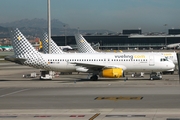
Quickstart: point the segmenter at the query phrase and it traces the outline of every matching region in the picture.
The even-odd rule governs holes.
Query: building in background
[[[110,35],[93,35],[87,34],[89,35],[83,35],[86,40],[91,44],[97,44],[97,42],[100,46],[97,48],[104,50],[110,50],[108,49],[115,50],[134,49],[161,49],[166,47],[166,45],[175,43],[179,43],[180,37],[180,29],[169,29],[169,33],[168,34],[152,33],[142,33],[141,29],[131,29],[129,30],[123,30],[122,34],[120,34],[114,35],[116,34]],[[72,47],[76,49],[76,45],[75,38],[74,36],[65,36],[67,37],[61,36],[52,36],[52,39],[56,42],[58,46],[62,46],[66,44],[64,43],[68,43],[65,45],[69,45]]]

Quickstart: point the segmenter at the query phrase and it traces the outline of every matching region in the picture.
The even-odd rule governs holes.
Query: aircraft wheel
[[[94,75],[90,77],[90,80],[97,81],[98,80],[98,76],[96,75]]]

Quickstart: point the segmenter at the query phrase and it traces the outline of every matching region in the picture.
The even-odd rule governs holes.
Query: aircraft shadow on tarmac
[[[99,80],[95,81],[89,79],[85,79],[79,78],[80,79],[77,78],[73,80],[66,80],[60,79],[62,80],[57,80],[55,81],[60,81],[62,83],[78,82],[117,82],[126,81],[124,82],[129,81],[138,81],[136,80],[144,82],[142,81],[150,81],[150,79],[144,78],[145,79],[140,78],[142,79],[139,79],[135,78],[137,79],[132,79],[132,78],[127,80],[122,78],[118,79],[104,78],[100,78]]]
[[[7,81],[28,81],[26,82],[31,81],[43,81],[41,82],[46,81],[59,81],[61,83],[66,83],[81,82],[111,82],[126,81],[150,81],[150,79],[146,77],[144,78],[127,78],[129,79],[123,78],[100,78],[96,81],[91,80],[87,78],[85,79],[84,77],[83,79],[79,77],[68,77],[68,79],[64,77],[65,78],[58,78],[60,79],[56,78],[51,79],[53,80],[45,79],[41,80],[37,77],[35,78],[20,78],[14,79],[6,78],[8,79],[3,78],[1,79],[0,77],[0,82]]]

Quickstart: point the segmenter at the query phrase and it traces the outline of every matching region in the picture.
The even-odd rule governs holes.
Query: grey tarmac
[[[153,81],[149,80],[149,75],[145,75],[145,77],[141,78],[131,78],[130,74],[128,75],[129,79],[125,80],[124,78],[116,79],[100,78],[100,81],[91,81],[87,79],[88,74],[79,73],[81,74],[74,73],[71,75],[61,75],[57,76],[52,80],[38,80],[38,78],[23,78],[22,75],[32,73],[30,72],[35,72],[39,75],[39,70],[31,68],[24,66],[17,65],[12,63],[1,63],[0,66],[0,120],[25,119],[31,120],[43,118],[49,120],[54,120],[58,119],[67,120],[127,120],[131,119],[134,120],[167,120],[180,119],[180,93],[179,78],[177,74],[171,75],[163,75],[163,80],[155,80]]]

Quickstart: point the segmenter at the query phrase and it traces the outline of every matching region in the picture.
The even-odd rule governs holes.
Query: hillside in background
[[[36,18],[34,19],[30,19],[32,20],[26,19],[19,20],[17,21],[4,23],[0,23],[0,37],[9,36],[9,29],[12,28],[19,28],[19,30],[26,36],[30,36],[39,37],[43,34],[42,33],[46,31],[47,33],[47,21],[44,19],[40,19]],[[67,35],[74,35],[78,30],[74,28],[69,28],[71,27],[67,24],[62,22],[57,19],[53,19],[52,21],[51,19],[51,26],[52,36],[58,36],[63,35],[64,37],[65,33]],[[110,32],[112,31],[104,30],[81,30],[79,31],[83,34],[90,33],[105,33]]]
[[[9,32],[8,28],[0,26],[0,38],[1,38],[5,37],[10,36],[9,33]]]
[[[28,19],[24,19],[17,21],[4,23],[0,23],[0,26],[7,27],[16,27],[20,28],[25,27],[43,28],[47,28],[47,21],[44,19],[40,19],[37,18],[33,19],[30,20]],[[52,19],[54,20],[51,20],[51,24],[52,22],[51,27],[54,28],[63,28],[64,25],[68,26],[67,24],[63,23],[60,21],[56,19]]]

